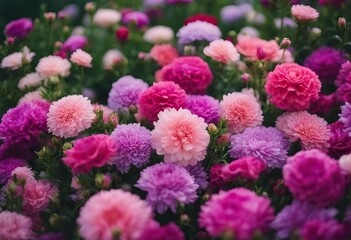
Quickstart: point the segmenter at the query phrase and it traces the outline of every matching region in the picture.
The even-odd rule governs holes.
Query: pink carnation
[[[180,57],[176,59],[171,63],[163,67],[161,71],[161,77],[162,81],[171,81],[178,84],[181,87],[189,94],[200,94],[205,92],[207,88],[210,84],[212,80],[213,76],[209,67],[207,63],[197,56],[187,56],[185,57]]]
[[[17,86],[18,86],[19,89],[24,90],[26,89],[24,88],[36,87],[40,86],[43,80],[44,80],[38,73],[34,72],[26,75],[22,78],[20,80]]]
[[[41,59],[40,60],[36,68],[36,70],[41,77],[46,78],[57,76],[67,77],[70,73],[71,64],[70,63],[67,59],[62,59],[61,57],[57,56],[48,56]]]
[[[35,53],[30,52],[30,50],[26,45],[21,52],[16,52],[9,55],[2,59],[2,61],[0,67],[3,68],[8,68],[12,70],[15,70],[20,68],[23,64],[30,63],[35,55]]]
[[[160,45],[156,45],[152,48],[150,52],[150,56],[161,66],[164,66],[169,64],[175,59],[179,57],[178,50],[171,45],[169,44],[162,44]]]
[[[296,111],[308,109],[311,103],[319,98],[319,93],[321,89],[321,83],[316,74],[308,68],[297,65],[299,64],[289,63],[282,63],[284,64],[277,65],[273,71],[269,73],[266,80],[265,89],[267,93],[270,97],[270,101],[279,108],[283,110]]]
[[[22,199],[23,197],[23,207],[25,212],[29,214],[35,214],[45,209],[49,206],[50,200],[52,200],[58,192],[58,188],[53,185],[50,182],[42,180],[37,181],[33,179],[28,179],[28,180],[25,185],[23,194]]]
[[[259,104],[257,100],[253,95],[236,92],[227,95],[223,96],[223,100],[220,102],[221,110],[221,115],[227,122],[229,126],[229,130],[234,133],[238,133],[242,132],[245,128],[259,126],[263,123],[263,113]]]
[[[19,99],[18,105],[26,102],[45,101],[45,98],[44,100],[40,93],[40,90],[36,90],[36,91],[26,93],[23,97]]]
[[[17,167],[11,172],[11,176],[13,179],[16,175],[16,179],[19,180],[26,180],[26,181],[30,180],[34,180],[34,174],[30,168],[26,167]]]
[[[205,157],[207,152],[207,147],[210,140],[210,136],[206,129],[207,125],[204,121],[204,119],[193,114],[188,110],[182,108],[178,110],[171,108],[163,111],[158,114],[159,120],[154,123],[155,127],[151,133],[152,137],[152,146],[159,155],[165,155],[164,160],[168,162],[176,163],[183,166],[192,165],[192,166],[196,165],[198,161],[202,161]]]
[[[250,180],[255,180],[259,178],[261,172],[265,170],[266,166],[264,162],[253,157],[249,156],[247,156],[233,161],[222,169],[222,175],[227,182],[232,181],[243,179]]]
[[[279,130],[283,132],[286,137],[292,142],[300,141],[303,149],[307,150],[316,148],[325,151],[328,149],[329,145],[328,141],[331,135],[330,130],[327,126],[327,122],[322,118],[318,117],[317,115],[311,114],[306,111],[297,112],[285,113],[278,117],[276,122],[276,126]]]
[[[139,111],[138,114],[142,118],[144,118],[151,122],[156,121],[158,113],[168,108],[172,108],[179,109],[184,103],[186,99],[186,94],[184,90],[176,84],[172,82],[158,82],[160,83],[155,83],[141,94],[138,101],[138,107]]]
[[[121,190],[111,190],[109,191],[102,191],[91,197],[81,209],[78,220],[77,221],[80,228],[80,235],[87,240],[95,240],[97,239],[106,240],[115,239],[114,234],[118,235],[118,239],[127,240],[137,239],[146,228],[152,220],[152,210],[145,201],[141,200],[138,196]]]
[[[80,66],[87,67],[87,68],[91,68],[92,66],[91,61],[92,63],[92,56],[88,53],[80,49],[77,49],[71,56],[70,60],[74,63]]]
[[[77,136],[79,132],[80,132],[90,127],[92,123],[96,116],[94,112],[94,109],[89,99],[80,95],[71,95],[62,98],[57,101],[52,103],[49,110],[47,122],[48,130],[50,132],[54,135],[66,138]]]
[[[280,50],[279,46],[276,41],[272,40],[268,41],[258,38],[245,35],[239,35],[238,37],[238,41],[236,45],[236,48],[239,53],[252,60],[257,60],[259,59],[269,61],[277,61],[281,57],[281,53],[278,51]]]
[[[65,164],[71,168],[74,174],[84,173],[88,173],[92,168],[97,167],[102,167],[111,157],[116,151],[116,147],[113,140],[110,136],[102,134],[97,134],[85,138],[79,139],[74,142],[74,147],[64,152],[66,156],[62,159]]]
[[[319,16],[319,14],[317,10],[307,5],[293,5],[291,8],[291,13],[296,20],[296,21],[300,22],[315,21]]]
[[[17,213],[15,212],[4,211],[0,212],[0,239],[7,240],[31,239],[35,236],[34,235],[32,231],[32,223],[31,219],[23,215]]]
[[[210,45],[204,48],[203,53],[207,56],[211,57],[213,60],[227,64],[230,62],[235,62],[239,60],[240,56],[232,42],[226,40],[220,39],[218,40],[214,40],[214,41],[210,43]]]

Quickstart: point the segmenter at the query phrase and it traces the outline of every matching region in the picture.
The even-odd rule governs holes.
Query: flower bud
[[[338,25],[339,29],[343,30],[344,29],[346,28],[346,23],[347,25],[346,19],[344,17],[340,17],[338,20]]]
[[[123,26],[122,26],[118,28],[115,33],[116,37],[120,42],[124,42],[128,40],[129,31],[127,27]]]
[[[130,113],[133,114],[137,113],[137,109],[138,110],[136,106],[134,105],[130,105],[128,108]]]
[[[180,221],[182,224],[186,224],[190,222],[190,216],[189,218],[188,214],[181,214],[180,217]]]
[[[49,222],[51,226],[56,227],[58,226],[60,220],[60,216],[56,213],[55,213],[51,215],[49,219]]]
[[[290,39],[286,38],[284,38],[281,43],[280,46],[281,48],[286,49],[290,47],[291,43]]]
[[[223,146],[229,143],[230,137],[231,136],[227,133],[225,134],[224,134],[217,139],[217,142],[218,144]]]
[[[6,42],[8,45],[12,45],[14,43],[15,39],[16,38],[10,37],[8,37],[6,41]]]
[[[191,56],[195,54],[196,50],[196,48],[194,46],[190,45],[186,45],[184,48],[184,55],[187,56]]]
[[[89,13],[90,13],[94,12],[96,7],[95,3],[91,2],[89,2],[85,4],[85,10]]]
[[[262,47],[258,47],[257,50],[256,57],[257,55],[258,60],[262,60],[266,58],[266,56],[267,56]]]
[[[212,134],[217,134],[218,133],[218,129],[215,124],[211,123],[208,125],[208,131]]]
[[[73,147],[72,143],[68,142],[64,143],[63,147],[62,147],[64,151],[67,150],[71,149]]]
[[[245,73],[241,75],[241,80],[244,82],[249,82],[250,80],[250,75],[247,73]]]
[[[56,13],[52,12],[48,12],[44,13],[44,18],[49,22],[53,22],[56,18]]]

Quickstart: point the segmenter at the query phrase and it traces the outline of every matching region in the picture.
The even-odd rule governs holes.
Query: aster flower
[[[93,22],[97,25],[103,28],[106,28],[116,24],[121,20],[122,16],[123,15],[119,12],[113,9],[98,9],[95,13],[93,17]]]
[[[207,152],[206,150],[210,140],[210,136],[206,129],[207,125],[204,121],[204,119],[192,114],[189,110],[180,108],[179,110],[172,108],[163,111],[158,114],[159,121],[153,123],[155,127],[151,132],[152,138],[152,146],[159,155],[165,155],[164,158],[165,162],[169,162],[176,163],[183,166],[192,165],[196,165],[198,161],[202,161],[205,157]]]
[[[328,149],[328,155],[336,159],[338,159],[343,155],[351,153],[351,136],[348,135],[344,130],[344,125],[342,122],[338,121],[329,125],[329,126],[331,133],[328,143],[330,145]]]
[[[2,61],[0,67],[3,68],[7,68],[11,70],[16,70],[22,67],[24,64],[29,63],[30,63],[35,55],[35,53],[29,51],[31,50],[26,46],[25,46],[22,51],[23,52],[16,52],[9,55],[2,59]]]
[[[29,168],[25,166],[23,167],[16,167],[11,173],[11,178],[13,179],[15,177],[19,180],[26,180],[26,181],[30,180],[34,180],[34,175],[33,171]]]
[[[311,113],[318,114],[325,114],[329,113],[333,106],[334,107],[336,104],[336,94],[334,93],[327,95],[320,93],[319,95],[319,99],[315,101],[311,102],[311,103],[310,107],[308,111]]]
[[[96,134],[88,137],[79,139],[74,142],[74,147],[65,151],[64,150],[65,156],[62,160],[65,164],[71,168],[74,174],[83,173],[87,173],[91,171],[95,167],[101,167],[105,165],[110,159],[116,151],[116,146],[113,140],[110,136],[103,134]]]
[[[49,110],[47,122],[48,129],[53,135],[66,138],[77,136],[80,132],[90,127],[95,117],[94,109],[89,99],[80,95],[71,95],[62,98],[59,100],[52,103]]]
[[[330,135],[330,130],[327,126],[327,122],[322,118],[315,115],[310,114],[306,111],[297,112],[285,113],[278,117],[276,123],[276,128],[283,132],[286,137],[292,142],[299,141],[303,149],[319,149],[325,151],[327,150],[329,146],[328,142]]]
[[[270,101],[279,108],[283,110],[294,111],[304,110],[309,108],[311,102],[316,101],[319,97],[319,93],[321,89],[321,83],[317,76],[314,72],[307,68],[298,65],[294,63],[282,63],[284,64],[277,65],[273,71],[269,73],[266,80],[265,89],[267,93],[270,97]]]
[[[337,161],[331,158],[319,150],[313,149],[314,150],[301,151],[293,156],[288,158],[287,163],[283,168],[283,175],[285,184],[289,189],[295,198],[302,201],[306,201],[319,205],[317,206],[325,207],[334,204],[344,196],[345,188],[345,180]]]
[[[253,192],[244,188],[236,188],[226,192],[222,191],[218,194],[212,196],[212,198],[202,206],[199,218],[199,222],[200,226],[206,228],[207,232],[213,237],[218,237],[229,231],[235,236],[235,239],[242,240],[251,239],[256,231],[264,232],[268,230],[270,222],[274,220],[274,210],[270,205],[270,201],[266,198],[257,195]]]
[[[194,0],[165,0],[167,4],[172,4],[185,3],[189,3],[193,1]]]
[[[0,163],[0,184],[6,184],[8,180],[9,180],[11,176],[11,172],[16,168],[24,166],[25,164],[24,160],[20,159],[12,158],[8,158],[10,159],[1,160]]]
[[[103,57],[103,63],[104,69],[110,70],[111,69],[112,69],[115,64],[123,59],[124,57],[123,53],[116,49],[111,49],[106,52]]]
[[[249,94],[235,92],[223,96],[223,100],[220,103],[221,111],[221,115],[227,122],[229,126],[229,130],[234,133],[238,133],[242,132],[245,128],[258,126],[262,124],[263,120],[263,113],[260,105],[257,100],[253,95]]]
[[[67,53],[72,53],[79,49],[83,49],[88,43],[88,38],[82,35],[72,35],[64,42],[62,46],[62,50]]]
[[[174,60],[179,57],[178,50],[171,45],[169,44],[158,44],[160,45],[155,45],[150,51],[150,57],[156,61],[160,66],[164,66],[169,64]]]
[[[213,78],[211,71],[208,64],[198,56],[186,56],[177,58],[168,65],[164,66],[161,71],[161,77],[162,81],[171,81],[177,84],[182,88],[189,94],[201,94],[205,92],[207,88],[210,84]]]
[[[140,28],[144,27],[148,25],[150,21],[148,16],[145,13],[137,11],[133,11],[128,13],[123,16],[122,21],[125,24],[129,24],[133,23],[136,24],[137,27]]]
[[[172,41],[172,40],[174,37],[174,33],[172,29],[170,27],[158,25],[150,28],[144,33],[143,38],[145,41],[153,44],[166,43]]]
[[[185,102],[183,106],[184,108],[189,110],[191,113],[203,118],[207,124],[211,123],[215,123],[216,125],[220,119],[220,106],[218,100],[210,96],[206,95],[188,95]]]
[[[350,136],[351,136],[351,104],[347,102],[341,108],[342,111],[340,115],[339,113],[340,120],[344,125],[344,129],[346,133]]]
[[[150,227],[147,228],[142,234],[139,239],[140,240],[149,240],[151,235],[153,240],[163,240],[167,239],[171,237],[172,239],[173,240],[184,240],[185,238],[184,234],[178,227],[175,223],[172,222],[162,227],[156,223]]]
[[[129,75],[128,76],[124,76],[119,79],[114,83],[112,84],[112,88],[110,91],[108,99],[108,106],[116,111],[122,110],[127,112],[129,105],[136,105],[139,98],[142,92],[146,90],[148,86],[143,80],[135,78]]]
[[[351,72],[350,75],[346,78],[345,82],[342,83],[337,89],[335,94],[338,101],[343,103],[344,102],[351,102]]]
[[[208,185],[208,180],[207,182],[208,177],[203,166],[202,167],[201,163],[196,164],[198,165],[192,166],[190,165],[184,168],[190,173],[190,175],[194,177],[194,180],[197,185],[199,185],[199,189],[205,190],[206,189]]]
[[[210,43],[210,45],[204,48],[203,53],[207,56],[212,58],[213,60],[227,64],[230,62],[235,62],[239,60],[240,59],[240,55],[237,51],[235,47],[230,41],[219,39],[220,40],[215,40]]]
[[[269,127],[254,127],[252,128],[248,128],[242,133],[234,135],[231,138],[230,150],[229,153],[232,158],[239,158],[247,156],[252,156],[263,161],[269,168],[281,168],[285,164],[287,156],[287,152],[289,148],[289,143],[284,137],[282,133],[275,128]]]
[[[152,209],[142,200],[136,195],[120,190],[114,190],[107,191],[101,191],[89,198],[85,204],[81,209],[77,222],[79,226],[80,235],[86,240],[107,239],[113,239],[114,234],[118,234],[121,240],[134,239],[138,239],[141,234],[148,225],[152,217]]]
[[[118,122],[118,116],[114,114],[113,110],[110,108],[106,106],[100,104],[94,103],[96,104],[93,104],[95,114],[96,113],[100,111],[102,112],[102,119],[105,124],[107,124],[111,121],[115,123],[117,126]],[[96,117],[95,122],[97,119]]]
[[[186,93],[179,85],[172,82],[158,82],[160,83],[155,83],[141,94],[138,100],[138,113],[141,117],[146,119],[151,122],[158,120],[158,113],[168,108],[172,108],[179,109],[184,103],[186,99]]]
[[[80,66],[90,68],[92,67],[91,61],[92,63],[92,56],[88,53],[80,49],[79,49],[72,53],[70,60],[74,63]]]
[[[201,21],[197,21],[188,24],[179,29],[177,33],[178,40],[178,44],[183,45],[191,44],[192,43],[196,41],[204,41],[211,42],[215,40],[220,39],[222,34],[221,33],[220,29],[216,26],[210,23]]]
[[[171,209],[175,214],[176,212],[178,203],[185,204],[193,203],[197,198],[196,190],[200,186],[196,184],[194,178],[189,174],[187,170],[172,163],[160,163],[149,167],[142,171],[136,186],[137,187],[147,192],[146,201],[160,214],[164,213],[167,209]]]
[[[36,90],[36,91],[29,92],[24,95],[24,96],[19,99],[18,105],[23,104],[21,103],[26,103],[42,101],[46,101],[41,95],[40,90]]]
[[[341,86],[344,82],[348,81],[345,79],[347,79],[351,72],[351,62],[349,61],[347,61],[342,64],[336,80],[335,81],[336,86]]]
[[[39,62],[36,68],[37,73],[43,78],[47,78],[55,76],[67,77],[70,73],[71,64],[70,63],[67,59],[62,59],[61,57],[55,56],[48,56],[39,60]]]
[[[223,7],[220,12],[220,17],[222,21],[223,22],[229,24],[241,19],[245,17],[249,12],[253,10],[253,8],[251,4],[242,4],[238,5],[228,5]]]
[[[30,218],[20,214],[13,212],[6,211],[2,211],[1,213],[0,211],[0,237],[1,239],[12,240],[27,239],[31,239],[34,237],[34,233],[32,231],[32,221]]]
[[[29,18],[21,18],[12,21],[5,26],[5,33],[7,37],[21,38],[25,38],[33,29],[33,23],[31,19]]]
[[[111,136],[116,145],[116,149],[115,154],[110,163],[116,165],[118,170],[124,173],[128,172],[131,166],[133,165],[139,168],[147,164],[149,161],[151,153],[151,135],[149,130],[143,127],[138,124],[130,124],[126,125],[122,124],[123,125],[118,125],[112,133]]]
[[[298,5],[293,5],[291,8],[291,13],[297,22],[305,22],[316,21],[319,16],[319,12],[315,9],[310,6],[306,5],[302,5],[300,4]]]
[[[313,220],[325,221],[333,219],[337,214],[337,209],[329,209],[321,208],[313,204],[296,200],[294,200],[292,204],[287,206],[280,211],[275,219],[272,224],[272,227],[277,230],[277,237],[280,239],[284,239],[290,237],[295,231],[300,231],[303,227],[308,221]]]
[[[323,47],[316,50],[310,55],[305,60],[303,66],[307,67],[316,73],[321,81],[327,83],[333,83],[337,77],[342,65],[346,60],[345,54],[341,52],[329,47]]]
[[[22,78],[20,80],[17,86],[18,86],[19,89],[24,90],[27,88],[36,87],[40,86],[43,80],[44,80],[38,73],[34,72],[26,75]]]

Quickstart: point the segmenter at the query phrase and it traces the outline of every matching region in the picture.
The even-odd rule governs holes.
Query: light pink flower
[[[24,90],[25,88],[36,87],[40,86],[44,78],[41,77],[37,72],[33,72],[26,75],[22,78],[20,80],[17,86],[18,86],[19,89]]]
[[[172,29],[166,26],[155,26],[151,28],[150,28],[144,33],[143,38],[146,42],[153,43],[153,44],[164,43],[170,42],[174,37],[174,33]]]
[[[23,194],[22,199],[23,197],[23,207],[25,212],[29,214],[34,214],[34,215],[45,209],[49,206],[50,201],[55,197],[56,193],[58,193],[58,188],[53,185],[50,182],[42,180],[37,181],[33,179],[28,179],[28,180],[25,185]]]
[[[158,45],[155,45],[150,51],[150,55],[160,66],[164,66],[171,63],[174,59],[178,58],[179,56],[177,49],[172,46],[173,45],[167,44],[162,44]]]
[[[327,126],[327,122],[322,118],[318,117],[317,115],[311,114],[306,111],[297,112],[285,113],[278,117],[276,123],[276,127],[285,134],[286,137],[292,142],[300,141],[303,149],[307,150],[312,149],[319,149],[325,151],[328,149],[329,145],[328,141],[330,136],[330,130]]]
[[[230,62],[234,62],[239,60],[240,59],[240,55],[237,51],[234,45],[229,41],[221,39],[217,40],[214,40],[214,41],[210,43],[210,45],[204,48],[203,53],[207,56],[212,58],[213,60],[227,64]]]
[[[1,213],[0,211],[0,239],[5,240],[20,240],[31,239],[35,236],[34,235],[32,231],[32,221],[30,218],[20,214],[13,212],[6,211],[2,211]]]
[[[124,58],[124,56],[119,50],[115,49],[111,49],[106,52],[103,57],[103,65],[105,69],[112,69],[115,64],[120,61]]]
[[[26,167],[18,167],[11,172],[11,177],[13,178],[15,175],[17,180],[24,180],[28,181],[29,180],[33,180],[34,178],[34,174],[31,169],[25,166]]]
[[[38,90],[36,91],[26,93],[23,97],[19,99],[18,105],[25,102],[43,101],[45,101],[41,95],[40,96],[40,91]]]
[[[126,240],[133,240],[137,239],[152,220],[152,210],[145,201],[141,200],[138,196],[121,190],[111,190],[109,191],[102,191],[91,197],[81,209],[77,222],[80,228],[80,235],[86,240],[109,240],[114,239],[113,233],[118,234],[119,238],[117,239]]]
[[[71,64],[70,63],[67,59],[62,59],[61,57],[57,56],[48,56],[41,59],[40,60],[36,68],[37,73],[42,77],[45,78],[53,77],[54,76],[58,76],[67,77],[70,73]]]
[[[259,104],[257,100],[253,95],[243,93],[235,92],[227,95],[223,96],[223,100],[220,102],[221,110],[221,115],[227,122],[229,126],[229,130],[233,133],[238,133],[242,132],[245,128],[258,126],[262,125],[263,117],[263,113]]]
[[[349,154],[341,156],[339,160],[339,164],[340,168],[347,172],[349,174],[351,174],[351,154]]]
[[[2,59],[2,61],[0,67],[3,68],[9,68],[10,70],[14,70],[18,69],[24,65],[22,64],[30,63],[35,55],[35,53],[30,52],[30,50],[26,45],[21,52],[16,52],[9,55]]]
[[[94,112],[94,109],[89,99],[80,95],[72,95],[61,98],[57,101],[52,103],[49,110],[47,122],[48,130],[50,132],[54,135],[66,138],[77,136],[79,132],[80,132],[90,127],[96,116]]]
[[[93,22],[97,25],[101,27],[106,28],[116,24],[121,20],[122,16],[123,15],[119,12],[113,9],[98,9],[95,14],[93,18]]]
[[[155,129],[151,132],[152,138],[152,146],[159,155],[165,155],[164,160],[167,162],[175,163],[183,166],[192,165],[196,165],[198,161],[202,161],[205,157],[208,145],[210,140],[210,136],[206,129],[207,125],[204,121],[204,119],[193,114],[188,110],[180,108],[179,110],[173,108],[162,111],[158,115],[158,121],[154,123]]]
[[[87,67],[87,68],[91,68],[92,66],[91,61],[92,63],[92,56],[88,53],[80,49],[77,49],[71,56],[70,60],[74,63],[80,66]]]
[[[293,5],[291,8],[291,13],[296,20],[297,21],[299,22],[314,21],[319,17],[319,12],[315,9],[310,6],[306,5]]]

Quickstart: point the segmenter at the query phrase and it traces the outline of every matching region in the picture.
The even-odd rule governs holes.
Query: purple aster
[[[75,18],[79,17],[80,11],[80,9],[78,5],[74,4],[69,4],[60,11],[58,13],[59,18],[60,16],[67,17],[71,19],[77,19]]]
[[[245,17],[247,13],[249,13],[253,9],[251,4],[245,3],[246,4],[236,5],[229,5],[222,8],[220,13],[220,17],[223,23],[232,23],[236,21]]]
[[[186,167],[186,169],[190,174],[190,175],[194,177],[195,181],[195,183],[199,185],[199,189],[203,189],[202,190],[206,189],[208,185],[208,180],[207,182],[208,177],[201,163],[197,163],[199,164],[192,166],[190,165]]]
[[[222,34],[221,33],[220,29],[216,26],[210,23],[201,21],[196,21],[188,24],[179,29],[177,36],[179,38],[178,43],[181,45],[186,45],[196,41],[204,41],[211,42],[215,40],[220,39]]]
[[[307,222],[311,220],[327,221],[333,219],[337,214],[337,209],[329,209],[321,208],[315,205],[306,202],[302,202],[295,199],[292,204],[286,207],[280,211],[271,225],[275,229],[277,230],[277,237],[280,239],[288,238],[290,235],[296,231],[300,231],[305,224]]]
[[[137,11],[132,11],[134,12],[130,12],[123,16],[122,22],[125,24],[128,24],[135,23],[138,28],[140,28],[144,27],[148,25],[150,21],[148,16],[145,13]]]
[[[7,37],[22,38],[24,38],[32,31],[33,27],[33,23],[31,19],[27,18],[23,18],[19,19],[12,21],[6,25],[5,29],[5,33]]]
[[[212,123],[218,123],[218,122],[220,118],[220,108],[219,101],[210,96],[204,95],[188,95],[185,103],[184,104],[184,108],[188,109],[192,113],[200,117],[204,118],[204,119],[207,124]]]
[[[351,104],[347,102],[341,108],[342,111],[340,115],[339,113],[340,120],[344,125],[344,129],[349,136],[351,136]]]
[[[11,173],[15,168],[25,166],[25,164],[24,160],[20,159],[12,158],[8,158],[10,159],[2,160],[0,162],[0,184],[6,184],[11,175]]]
[[[319,4],[323,6],[326,5],[332,5],[336,7],[340,7],[342,4],[346,3],[346,0],[319,0]]]
[[[118,125],[112,133],[111,136],[116,144],[117,148],[115,156],[112,160],[112,163],[116,165],[118,169],[123,173],[128,172],[129,168],[133,165],[139,168],[148,163],[150,158],[151,150],[151,134],[149,130],[139,124],[127,124],[129,125],[121,124],[123,125]]]
[[[85,36],[79,35],[75,35],[71,36],[64,42],[62,47],[63,51],[67,52],[72,53],[78,49],[82,49],[83,48],[88,44],[88,40]]]
[[[147,194],[146,201],[160,214],[164,213],[167,209],[171,209],[175,214],[177,209],[177,204],[186,204],[195,202],[197,198],[196,190],[200,187],[195,182],[194,177],[190,175],[188,171],[184,168],[171,163],[160,163],[149,167],[142,171],[140,178],[135,186],[149,193]]]
[[[340,53],[340,52],[332,48],[328,47],[323,47],[316,50],[310,55],[306,59],[304,62],[304,66],[309,68],[317,74],[322,82],[329,83],[334,83],[337,77],[342,65],[346,60],[344,53]]]
[[[63,240],[67,239],[64,234],[65,233],[59,232],[49,232],[51,233],[46,233],[39,236],[37,240]]]
[[[290,18],[286,17],[284,17],[283,20],[283,27],[292,28],[296,28],[297,26],[294,20]],[[281,27],[281,18],[277,18],[274,20],[275,26],[278,29],[282,28]]]
[[[165,0],[144,0],[143,3],[143,4],[146,9],[150,9],[155,8],[161,6],[163,6],[165,4]]]
[[[351,63],[350,61],[346,61],[346,62],[342,64],[341,68],[338,74],[338,76],[335,82],[336,86],[340,86],[345,82],[347,81],[347,77],[351,74]]]
[[[3,139],[5,143],[13,144],[24,143],[28,144],[28,146],[34,146],[38,143],[40,134],[41,134],[47,130],[46,122],[47,118],[47,114],[49,109],[49,103],[42,101],[36,101],[38,102],[23,103],[7,111],[3,116],[0,125],[0,139]]]
[[[175,223],[172,222],[162,227],[157,224],[152,225],[151,227],[147,227],[146,230],[144,230],[142,234],[138,239],[141,240],[150,240],[151,235],[153,240],[163,240],[168,239],[171,237],[172,240],[184,240],[185,238],[183,233],[178,227]]]
[[[289,144],[288,140],[284,138],[283,134],[275,128],[271,127],[257,127],[249,128],[245,129],[243,133],[237,134],[232,136],[231,139],[230,156],[235,159],[247,156],[252,156],[265,162],[266,165],[271,168],[280,168],[286,163],[287,153],[289,149]]]
[[[330,146],[328,149],[328,155],[336,159],[338,159],[343,155],[350,154],[351,152],[351,136],[348,135],[344,130],[344,125],[342,122],[338,121],[329,125],[330,131],[331,129],[331,134],[329,139],[328,142]]]
[[[302,240],[331,240],[333,239],[344,240],[348,239],[346,225],[344,225],[333,219],[327,221],[313,220],[308,221],[301,230],[300,236]]]
[[[113,84],[109,94],[108,101],[108,106],[112,109],[116,111],[121,110],[126,111],[130,105],[136,105],[139,97],[143,91],[144,91],[149,87],[143,80],[135,78],[129,75],[121,78],[114,83]]]
[[[166,3],[169,4],[186,3],[190,3],[194,0],[166,0]]]

